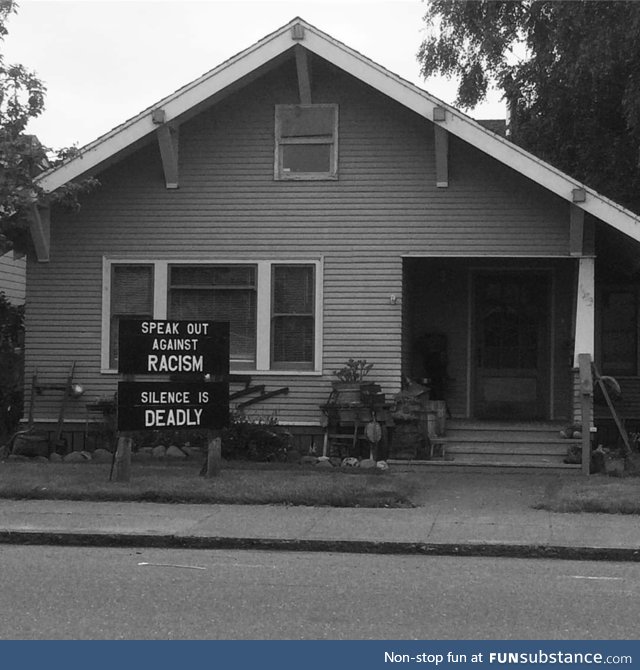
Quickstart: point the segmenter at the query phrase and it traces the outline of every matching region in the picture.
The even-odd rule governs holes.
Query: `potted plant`
[[[373,363],[369,363],[365,360],[361,359],[357,360],[350,358],[342,368],[333,371],[334,375],[337,379],[332,382],[334,392],[335,402],[340,405],[360,403],[361,397],[361,389],[364,383],[364,379],[369,373],[373,366]]]

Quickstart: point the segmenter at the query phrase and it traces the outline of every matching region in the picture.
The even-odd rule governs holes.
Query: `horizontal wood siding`
[[[432,124],[315,58],[313,66],[312,101],[339,104],[339,177],[338,181],[274,182],[274,105],[298,102],[293,60],[183,124],[180,129],[179,164],[180,189],[165,190],[159,151],[154,142],[101,174],[102,187],[84,199],[80,213],[53,212],[51,262],[45,265],[30,260],[27,320],[27,376],[37,367],[42,374],[59,379],[74,359],[77,363],[77,376],[91,398],[115,391],[116,376],[100,374],[101,286],[103,254],[114,257],[202,259],[206,260],[322,258],[324,266],[323,375],[261,375],[253,380],[273,388],[288,386],[290,393],[253,407],[262,414],[277,414],[283,422],[319,422],[319,405],[329,394],[332,371],[350,357],[365,358],[375,364],[371,376],[390,396],[401,388],[402,256],[409,254],[567,254],[568,242],[568,205],[459,141],[450,141],[450,188],[436,189]],[[54,398],[38,398],[38,416],[50,418],[58,413]],[[70,407],[69,417],[82,420],[84,400]]]
[[[26,258],[14,259],[12,251],[8,253],[0,256],[0,290],[10,302],[17,305],[24,304],[25,300],[26,264]]]

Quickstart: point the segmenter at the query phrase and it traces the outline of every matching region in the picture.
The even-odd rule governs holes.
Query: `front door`
[[[549,414],[550,348],[550,273],[539,271],[521,272],[494,271],[475,274],[474,307],[474,356],[474,414],[477,418],[494,419],[545,419]]]

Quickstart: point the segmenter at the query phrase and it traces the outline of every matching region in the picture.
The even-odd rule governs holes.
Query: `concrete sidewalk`
[[[272,506],[78,502],[72,501],[0,501],[0,543],[112,546],[281,549],[287,550],[546,557],[581,559],[640,560],[640,521],[634,515],[564,514],[535,509],[534,505],[542,499],[546,487],[557,485],[559,478],[573,475],[526,472],[484,472],[480,470],[430,471],[425,473],[423,506],[409,509],[387,509]]]

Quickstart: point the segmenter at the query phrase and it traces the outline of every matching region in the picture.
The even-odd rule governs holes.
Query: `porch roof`
[[[93,174],[122,157],[153,136],[158,127],[158,111],[162,110],[162,123],[178,125],[187,118],[219,100],[294,54],[293,47],[299,45],[357,78],[437,125],[534,181],[565,200],[636,240],[640,241],[640,217],[509,141],[501,135],[492,132],[475,120],[378,64],[299,18],[295,19],[250,47],[128,120],[79,150],[78,154],[55,168],[43,172],[36,181],[45,192],[52,192],[66,183],[83,176]]]

